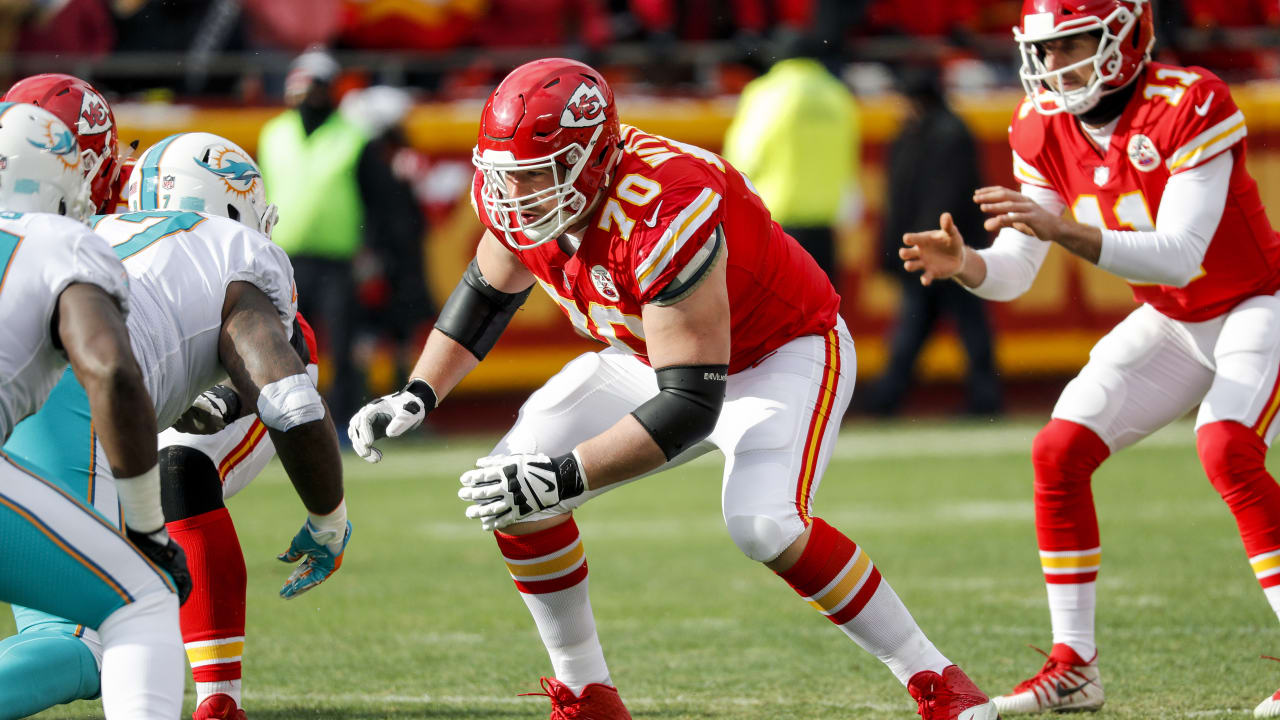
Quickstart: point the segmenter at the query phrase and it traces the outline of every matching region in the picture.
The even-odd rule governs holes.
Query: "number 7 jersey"
[[[226,289],[234,281],[245,281],[257,287],[271,300],[287,333],[291,333],[296,304],[292,267],[284,251],[258,232],[229,218],[201,213],[173,211],[146,211],[93,217],[91,228],[110,244],[129,275],[130,312],[128,323],[131,344],[156,408],[158,427],[167,428],[185,411],[198,394],[226,378],[218,347]]]
[[[1037,113],[1030,99],[1024,99],[1015,113],[1010,129],[1015,177],[1022,183],[1053,189],[1062,197],[1078,222],[1112,230],[1154,231],[1164,188],[1172,175],[1194,168],[1227,151],[1234,157],[1224,211],[1205,255],[1199,275],[1184,287],[1131,283],[1135,300],[1148,304],[1174,320],[1197,322],[1216,317],[1246,298],[1280,290],[1280,239],[1269,223],[1255,182],[1245,167],[1246,124],[1225,83],[1202,67],[1183,68],[1150,62],[1136,82],[1135,94],[1118,120],[1105,154],[1087,137],[1075,117],[1065,113],[1047,116]]]
[[[727,263],[731,345],[730,372],[739,372],[792,339],[806,335],[821,335],[835,327],[840,298],[812,258],[776,224],[747,179],[714,153],[622,125],[623,154],[598,208],[592,210],[578,251],[568,256],[552,241],[521,252],[507,247],[536,277],[539,284],[555,300],[579,332],[648,361],[642,319],[643,305],[668,303],[692,290],[712,262]],[[484,212],[476,213],[494,236],[503,237]],[[477,206],[482,175],[476,172],[471,200]]]

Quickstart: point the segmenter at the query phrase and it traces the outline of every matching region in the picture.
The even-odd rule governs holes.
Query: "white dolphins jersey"
[[[260,233],[232,219],[200,213],[176,211],[145,211],[93,217],[91,227],[111,245],[129,275],[131,312],[128,321],[131,344],[155,404],[158,427],[165,428],[175,422],[201,392],[225,379],[226,373],[220,362],[218,346],[226,287],[234,281],[245,281],[257,287],[270,298],[290,335],[297,304],[292,267],[285,252]]]
[[[51,325],[61,291],[73,283],[95,284],[115,298],[124,313],[128,308],[128,282],[124,269],[108,244],[82,224],[61,216],[48,214],[0,212],[0,441],[6,439],[17,422],[39,409],[65,370],[68,361],[65,352],[55,344]]]

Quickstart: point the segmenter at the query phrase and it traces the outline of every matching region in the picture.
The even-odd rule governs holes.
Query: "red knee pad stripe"
[[[242,679],[242,666],[240,661],[215,664],[193,668],[192,674],[194,682],[223,682]]]
[[[809,539],[799,560],[788,571],[778,574],[802,596],[809,597],[818,593],[837,576],[852,558],[857,549],[856,544],[816,516],[812,520]]]
[[[837,625],[842,625],[854,619],[868,603],[881,583],[882,577],[878,569],[873,566],[870,574],[862,587],[850,602],[843,608],[828,618]]]
[[[1046,573],[1044,574],[1046,584],[1078,584],[1096,582],[1098,571],[1070,574],[1054,574]]]
[[[519,536],[496,532],[495,537],[516,587],[521,592],[527,594],[544,594],[557,592],[574,586],[585,580],[588,574],[587,564],[579,533],[575,521],[571,518],[564,523],[530,534]]]
[[[497,531],[493,534],[504,558],[515,560],[529,560],[547,555],[569,546],[579,540],[579,531],[574,520],[571,516],[567,521],[550,528],[524,535],[513,535]]]

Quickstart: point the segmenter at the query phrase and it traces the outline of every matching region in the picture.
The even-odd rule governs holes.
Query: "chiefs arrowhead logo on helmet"
[[[111,128],[111,115],[105,100],[92,91],[84,90],[78,121],[78,134],[83,135],[103,133]]]
[[[590,127],[598,125],[604,121],[607,102],[600,90],[594,85],[583,82],[575,90],[562,113],[561,122],[561,127]]]

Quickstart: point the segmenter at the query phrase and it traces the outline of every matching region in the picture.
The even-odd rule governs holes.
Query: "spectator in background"
[[[380,158],[368,151],[369,133],[337,112],[331,87],[341,68],[329,54],[313,49],[295,58],[285,82],[285,102],[290,108],[264,125],[259,139],[258,156],[269,202],[278,205],[280,217],[271,238],[288,253],[294,266],[300,311],[316,326],[317,338],[334,373],[325,396],[334,418],[349,418],[363,392],[351,354],[357,305],[353,261],[364,243],[370,189],[378,184],[370,178],[387,171]]]
[[[736,168],[750,178],[775,220],[812,255],[839,293],[838,268],[834,228],[842,213],[860,204],[856,175],[859,166],[860,136],[857,105],[850,90],[818,61],[816,49],[808,36],[796,36],[791,47],[767,73],[746,85],[725,139],[724,156]]]
[[[914,273],[906,273],[897,253],[904,233],[936,224],[942,212],[951,212],[962,235],[969,241],[989,238],[983,227],[984,217],[971,198],[981,185],[976,145],[970,131],[946,103],[936,68],[918,68],[906,71],[901,85],[909,103],[908,118],[888,151],[888,200],[882,234],[882,268],[901,280],[902,298],[886,371],[871,390],[868,410],[879,415],[891,415],[899,409],[910,385],[916,360],[943,312],[952,317],[968,358],[965,411],[975,415],[997,415],[1002,407],[1002,393],[994,367],[991,330],[984,301],[953,282],[936,282],[923,287]]]
[[[411,98],[405,90],[386,86],[375,86],[349,93],[342,101],[339,110],[352,124],[362,127],[371,139],[365,151],[370,169],[361,176],[361,190],[366,206],[366,247],[356,265],[360,311],[358,326],[362,334],[390,340],[395,348],[396,378],[408,373],[429,327],[423,325],[437,314],[428,290],[423,259],[423,241],[427,229],[424,215],[411,182],[417,160],[404,131],[403,122],[411,106]]]

